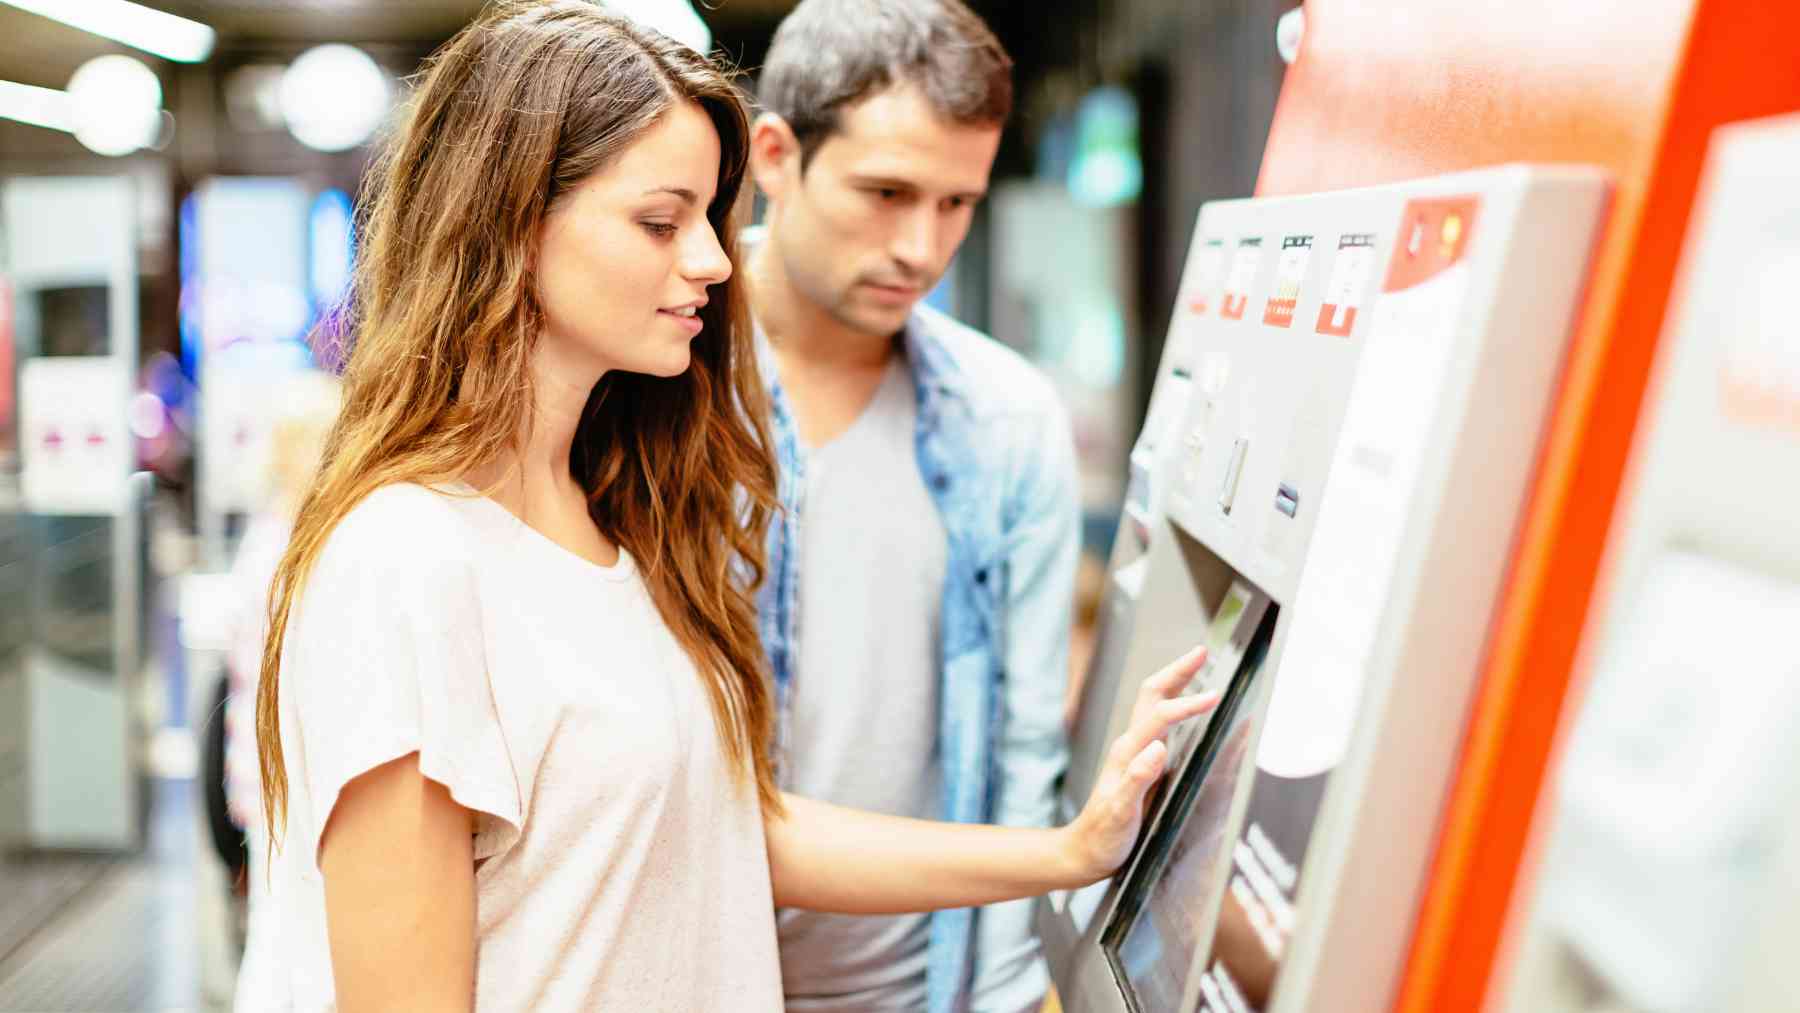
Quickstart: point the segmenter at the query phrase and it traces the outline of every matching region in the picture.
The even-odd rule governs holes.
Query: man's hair
[[[960,125],[1001,125],[1010,114],[1013,100],[1012,59],[982,19],[959,0],[803,0],[779,25],[759,78],[759,100],[763,108],[782,117],[791,126],[800,144],[804,169],[819,146],[839,128],[839,110],[889,86],[907,82],[919,88],[939,115]]]

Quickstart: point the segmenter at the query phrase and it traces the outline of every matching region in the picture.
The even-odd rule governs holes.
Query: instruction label
[[[1340,235],[1332,270],[1316,322],[1315,333],[1347,337],[1352,332],[1372,274],[1375,252],[1375,235],[1366,233]]]
[[[1254,283],[1262,252],[1262,239],[1258,237],[1241,239],[1238,243],[1222,301],[1221,316],[1225,319],[1242,321],[1248,306],[1250,289]]]
[[[1287,328],[1293,323],[1299,295],[1312,253],[1313,237],[1308,234],[1283,237],[1274,288],[1266,303],[1263,321],[1265,325]]]

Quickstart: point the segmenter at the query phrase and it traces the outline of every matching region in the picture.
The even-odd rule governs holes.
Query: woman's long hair
[[[349,330],[355,342],[345,370],[343,409],[327,440],[317,480],[301,504],[289,545],[272,583],[256,710],[265,810],[273,842],[285,825],[288,787],[280,734],[280,659],[292,609],[333,528],[366,496],[387,484],[445,482],[516,447],[532,407],[531,355],[544,320],[530,271],[541,225],[562,198],[611,161],[677,103],[694,102],[710,117],[721,143],[720,177],[708,217],[726,251],[735,255],[735,212],[747,159],[748,128],[743,100],[727,76],[702,55],[581,0],[511,1],[491,7],[428,60],[398,127],[369,173]],[[767,751],[774,711],[751,596],[764,568],[763,534],[775,505],[775,472],[743,291],[735,278],[712,288],[687,371],[671,379],[609,371],[591,394],[571,452],[571,472],[585,486],[594,523],[635,557],[657,609],[702,674],[724,752],[767,809],[780,807]]]

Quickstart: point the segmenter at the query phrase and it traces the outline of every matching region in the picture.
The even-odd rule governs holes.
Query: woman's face
[[[717,187],[721,154],[717,132],[705,112],[694,102],[680,102],[609,164],[566,194],[543,224],[535,272],[539,300],[546,318],[538,352],[543,365],[585,387],[610,370],[674,377],[689,368],[690,343],[701,331],[697,309],[708,300],[708,288],[726,281],[733,268],[706,214]]]

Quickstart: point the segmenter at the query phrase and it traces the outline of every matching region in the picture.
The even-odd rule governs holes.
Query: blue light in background
[[[202,346],[202,333],[199,293],[199,246],[197,196],[191,193],[181,201],[178,213],[178,266],[180,288],[178,306],[181,371],[190,383],[195,379]]]
[[[323,316],[335,309],[349,291],[354,259],[354,225],[351,199],[342,189],[331,188],[320,192],[312,203],[309,220],[309,245],[310,253],[309,276],[310,290],[316,314]]]
[[[1072,195],[1078,202],[1094,207],[1111,207],[1133,202],[1142,191],[1143,173],[1139,144],[1137,106],[1133,96],[1122,88],[1105,86],[1093,90],[1083,97],[1076,112],[1075,149],[1068,171],[1068,185]]]

